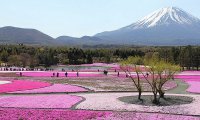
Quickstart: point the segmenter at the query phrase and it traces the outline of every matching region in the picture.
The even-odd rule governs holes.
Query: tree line
[[[32,68],[40,66],[48,67],[52,65],[65,64],[87,64],[97,62],[103,62],[107,63],[118,62],[122,60],[126,59],[131,56],[136,56],[143,57],[147,59],[153,56],[158,56],[161,60],[175,64],[180,65],[183,69],[187,70],[194,69],[199,70],[200,62],[200,47],[198,46],[164,47],[145,47],[147,46],[141,47],[132,46],[120,47],[116,47],[112,46],[111,48],[80,48],[58,47],[52,47],[36,46],[14,45],[0,45],[0,63],[6,63],[11,66],[20,66],[24,67],[28,66]]]
[[[117,62],[130,56],[143,56],[146,54],[140,50],[135,49],[131,48],[127,49],[102,49],[104,48],[96,49],[86,49],[78,48],[58,47],[43,47],[35,46],[15,45],[0,45],[0,63],[6,63],[10,66],[17,66],[26,67],[28,66],[32,68],[40,66],[48,67],[52,65],[65,64],[75,64],[73,65],[82,64],[90,64],[94,62],[104,62],[106,63]]]

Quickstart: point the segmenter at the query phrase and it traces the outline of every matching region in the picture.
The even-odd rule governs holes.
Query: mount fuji
[[[114,31],[110,31],[99,33],[93,36],[85,36],[78,38],[67,36],[61,36],[55,39],[46,34],[34,29],[19,28],[10,26],[0,28],[0,44],[19,44],[19,43],[35,45],[70,45],[68,46],[77,45],[150,45],[148,46],[155,45],[162,46],[194,45],[200,45],[200,19],[188,13],[181,9],[174,7],[167,7],[158,10],[150,14],[138,21],[132,24]]]
[[[109,31],[101,33],[96,34],[95,37],[97,37],[103,40],[107,43],[122,44],[126,44],[147,45],[200,45],[200,19],[190,14],[179,8],[173,7],[167,7],[158,10],[150,14],[138,21],[132,24],[114,31]]]

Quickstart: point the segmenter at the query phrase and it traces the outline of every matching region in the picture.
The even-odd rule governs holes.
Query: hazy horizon
[[[158,9],[165,7],[172,6],[180,8],[186,11],[199,18],[200,18],[200,14],[198,6],[200,3],[200,1],[190,0],[191,1],[181,0],[167,0],[169,1],[161,0],[153,0],[149,1],[145,0],[138,1],[126,0],[90,0],[58,0],[60,1],[52,0],[53,1],[45,0],[40,1],[38,0],[21,0],[17,2],[13,2],[12,0],[1,1],[1,2],[1,9],[0,13],[1,21],[0,27],[9,26],[24,28],[33,28],[41,31],[55,38],[63,35],[76,37],[80,37],[86,35],[92,36],[93,35],[100,32],[114,30],[125,26],[133,23],[150,13]]]

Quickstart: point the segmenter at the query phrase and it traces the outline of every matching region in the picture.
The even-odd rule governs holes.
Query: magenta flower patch
[[[5,84],[0,85],[0,93],[11,92],[15,91],[28,90],[40,88],[49,86],[52,84],[45,82],[38,82],[34,81],[20,80],[13,80],[11,83]]]
[[[196,93],[200,93],[200,88],[199,90],[200,86],[200,71],[186,71],[182,72],[174,77],[176,77],[176,78],[180,79],[189,84],[189,88],[186,90],[189,92]]]
[[[33,77],[52,77],[57,77],[57,73],[59,73],[58,77],[66,77],[65,74],[65,72],[41,72],[36,71],[38,72],[24,72],[23,71],[22,76]],[[102,77],[104,76],[103,73],[95,72],[97,73],[93,72],[95,73],[85,73],[79,72],[78,75],[78,77]],[[68,72],[67,78],[68,77],[77,77],[77,72]],[[53,73],[54,73],[54,76],[53,75]],[[19,74],[18,72],[17,74]]]
[[[177,75],[176,78],[181,79],[185,81],[199,81],[200,83],[200,75]]]

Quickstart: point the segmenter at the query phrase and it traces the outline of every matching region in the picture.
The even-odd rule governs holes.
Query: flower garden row
[[[0,81],[0,93],[44,93],[63,92],[82,92],[87,91],[87,90],[81,87],[71,85],[61,84],[51,84],[46,82],[42,82],[26,80],[16,80],[10,81],[2,80],[4,81]],[[194,75],[190,74],[193,73],[189,71],[189,72],[184,72],[176,76],[175,77],[182,80],[187,83],[189,84],[189,88],[186,90],[189,92],[196,93],[200,93],[200,74],[199,76],[200,72],[196,72],[194,73],[198,75]],[[49,74],[49,72],[31,72],[33,73],[25,72],[28,74],[34,76],[41,75],[48,76]],[[92,74],[85,74],[85,77],[94,77],[95,75],[99,75],[101,74],[96,74],[90,73]],[[189,75],[187,74],[189,73]]]
[[[93,73],[87,72],[88,73],[82,72],[67,72],[67,75],[66,72],[56,72],[40,71],[35,71],[33,72],[23,72],[17,73],[18,75],[28,77],[101,77],[106,76],[101,72],[91,72]]]
[[[119,120],[125,120],[123,119],[132,120],[177,120],[199,120],[199,118],[197,117],[190,116],[176,115],[164,114],[154,113],[150,113],[130,112],[124,112],[104,111],[100,111],[80,110],[73,110],[47,109],[49,110],[43,109],[25,109],[7,108],[0,108],[0,119],[7,120],[11,120],[14,118],[16,118],[16,120],[22,119],[23,120],[91,120],[100,119]]]
[[[64,92],[85,92],[89,90],[84,89],[84,88],[72,85],[62,84],[52,84],[45,82],[41,82],[26,80],[15,80],[11,81],[0,81],[1,85],[0,86],[0,93],[47,93]]]

